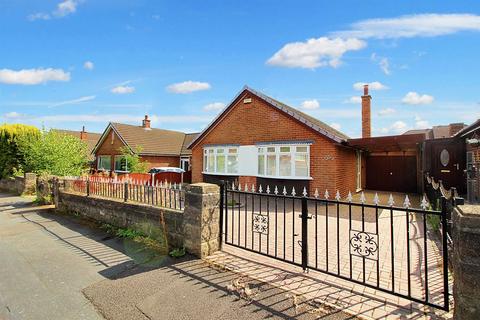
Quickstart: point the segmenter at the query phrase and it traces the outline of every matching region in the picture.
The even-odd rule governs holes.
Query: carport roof
[[[391,136],[373,137],[367,138],[347,139],[347,145],[352,147],[366,151],[373,152],[383,152],[402,151],[415,150],[419,144],[426,140],[425,134],[409,134],[407,135],[399,135]]]

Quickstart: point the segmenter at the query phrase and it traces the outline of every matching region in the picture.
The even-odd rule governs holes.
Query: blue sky
[[[397,134],[409,129],[456,122],[470,123],[480,116],[480,64],[478,60],[480,49],[480,2],[470,1],[250,1],[98,1],[88,0],[10,1],[0,0],[0,122],[28,123],[40,126],[80,130],[84,124],[89,131],[102,132],[109,121],[139,124],[144,114],[149,114],[155,127],[195,132],[204,128],[224,104],[228,103],[245,84],[292,106],[297,107],[353,137],[361,136],[359,84],[372,82],[372,116],[374,135]]]

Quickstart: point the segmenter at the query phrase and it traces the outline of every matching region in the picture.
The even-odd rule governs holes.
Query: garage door
[[[371,156],[366,159],[367,165],[367,173],[366,185],[367,189],[373,190],[399,192],[406,192],[413,193],[417,192],[417,175],[416,156]]]

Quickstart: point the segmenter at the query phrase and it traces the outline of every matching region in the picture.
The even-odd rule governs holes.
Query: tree
[[[122,155],[126,162],[126,166],[127,170],[131,173],[147,173],[148,169],[148,162],[142,162],[139,155],[140,154],[142,149],[141,147],[137,147],[133,153],[130,148],[129,148],[125,146],[120,148]]]
[[[19,144],[19,148],[23,155],[25,163],[25,170],[39,174],[48,174],[62,176],[78,176],[85,172],[88,168],[87,144],[76,137],[59,133],[54,130],[47,131],[42,131],[40,136],[37,139],[28,137],[22,138]]]
[[[18,144],[20,140],[29,139],[31,140],[38,139],[40,135],[40,131],[36,127],[22,124],[4,124],[0,126],[0,177],[6,177],[11,176],[18,172],[23,172],[25,162],[23,153],[19,150],[19,146]]]

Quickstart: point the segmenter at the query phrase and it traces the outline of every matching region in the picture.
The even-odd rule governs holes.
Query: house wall
[[[96,157],[100,155],[111,155],[111,167],[114,168],[114,155],[121,155],[121,148],[125,146],[117,134],[111,129],[110,129],[105,140],[103,142],[98,148],[95,155]],[[148,169],[155,167],[179,167],[180,163],[180,156],[141,156],[140,159],[142,161],[147,161],[149,165],[148,164]],[[97,161],[95,161],[95,168],[97,168]]]
[[[211,144],[228,144],[251,145],[262,142],[302,140],[310,140],[314,142],[310,147],[310,174],[313,179],[307,182],[311,192],[317,188],[322,195],[327,188],[332,194],[337,189],[344,195],[350,190],[355,191],[355,151],[338,145],[333,141],[301,123],[292,117],[277,110],[258,97],[246,91],[225,115],[221,121],[217,122],[203,138],[192,148],[192,183],[207,180],[202,173],[203,165],[203,146]],[[240,177],[239,181],[242,185],[246,183],[250,184],[256,181],[256,177]],[[252,102],[248,104],[243,103],[244,98],[251,98]]]
[[[148,166],[149,168],[156,167],[179,167],[180,165],[180,157],[178,156],[141,156],[140,158],[144,163],[144,161],[148,162]]]

